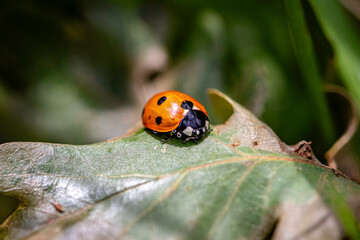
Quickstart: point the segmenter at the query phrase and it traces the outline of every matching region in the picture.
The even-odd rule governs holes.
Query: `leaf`
[[[312,1],[309,1],[320,24],[323,30],[325,35],[333,48],[337,67],[344,83],[346,85],[353,95],[358,104],[360,103],[360,85],[358,84],[360,79],[359,69],[360,63],[360,37],[356,26],[352,23],[347,15],[338,1],[316,0]]]
[[[316,60],[314,48],[309,32],[300,0],[290,1],[285,0],[284,5],[286,9],[289,29],[300,70],[303,76],[309,95],[312,99],[319,119],[318,126],[323,131],[321,131],[326,142],[330,145],[330,143],[334,142],[335,137],[334,126],[326,101],[321,77],[318,65]]]
[[[282,143],[272,130],[248,111],[218,91],[212,90],[210,95],[213,102],[223,102],[219,107],[225,109],[225,115],[233,112],[225,124],[216,126],[206,139],[196,144],[191,142],[184,144],[175,139],[166,144],[161,144],[160,139],[141,129],[133,135],[96,144],[80,146],[44,143],[8,143],[0,146],[0,193],[19,198],[19,207],[1,226],[2,237],[13,239],[23,238],[30,239],[175,239],[256,239],[274,236],[278,239],[309,238],[316,236],[325,236],[334,239],[340,238],[341,230],[333,212],[323,203],[328,203],[349,231],[353,231],[350,235],[356,237],[356,223],[346,200],[352,196],[358,196],[360,191],[359,185],[318,162],[305,141],[293,147]]]

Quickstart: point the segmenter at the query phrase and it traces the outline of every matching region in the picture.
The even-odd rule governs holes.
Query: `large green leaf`
[[[360,191],[359,185],[347,179],[339,173],[321,165],[311,153],[306,143],[291,147],[281,142],[271,129],[246,110],[221,93],[213,90],[211,96],[219,111],[230,116],[224,125],[214,126],[214,131],[204,140],[196,144],[191,142],[184,144],[175,139],[163,145],[158,138],[143,130],[127,137],[90,145],[81,146],[45,143],[8,143],[0,146],[0,192],[20,199],[19,207],[1,226],[2,238],[18,239],[25,237],[29,239],[190,239],[260,239],[271,236],[277,239],[308,238],[321,237],[325,239],[337,239],[342,235],[335,216],[340,220],[350,236],[358,238],[355,220],[345,200],[358,195]]]

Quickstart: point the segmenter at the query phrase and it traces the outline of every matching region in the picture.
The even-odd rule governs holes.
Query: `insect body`
[[[203,105],[193,98],[183,93],[176,91],[166,91],[157,94],[150,99],[145,106],[142,115],[143,125],[147,128],[154,131],[154,133],[166,133],[168,136],[163,142],[168,140],[172,137],[182,138],[184,142],[192,140],[195,142],[200,138],[206,135],[210,130],[210,124],[207,112]]]

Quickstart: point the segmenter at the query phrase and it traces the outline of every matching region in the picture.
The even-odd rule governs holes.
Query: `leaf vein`
[[[169,188],[165,191],[163,195],[154,202],[147,208],[143,211],[129,223],[126,225],[120,234],[118,238],[119,239],[120,239],[129,232],[134,225],[156,208],[159,204],[170,196],[174,192],[185,177],[188,173],[190,171],[184,171]]]
[[[241,175],[236,184],[227,201],[222,209],[215,219],[215,220],[212,225],[208,234],[207,239],[210,239],[211,237],[214,233],[216,227],[223,218],[225,215],[229,210],[230,206],[232,203],[241,185],[245,179],[254,167],[261,163],[262,162],[267,160],[262,160],[258,162],[257,162],[252,165]]]

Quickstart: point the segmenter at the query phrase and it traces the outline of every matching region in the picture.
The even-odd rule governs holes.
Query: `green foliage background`
[[[275,131],[284,142],[293,144],[303,139],[312,141],[315,154],[324,162],[324,153],[345,130],[348,119],[348,104],[327,97],[323,86],[330,83],[343,86],[353,95],[356,102],[360,104],[360,52],[359,19],[336,0],[290,1],[275,0],[237,1],[159,1],[23,1],[5,1],[0,4],[0,57],[0,142],[19,141],[38,141],[83,144],[101,141],[123,134],[130,119],[139,119],[142,102],[136,98],[137,90],[146,90],[146,86],[156,85],[157,80],[173,72],[173,81],[172,87],[190,94],[210,108],[204,89],[211,87],[221,90],[254,112]],[[160,46],[168,55],[168,62],[165,67],[144,72],[141,83],[134,82],[133,72],[144,51],[154,45]],[[358,166],[359,148],[353,147],[347,150],[346,156]],[[352,144],[356,147],[360,141],[357,135]],[[214,122],[222,122],[214,118]]]

